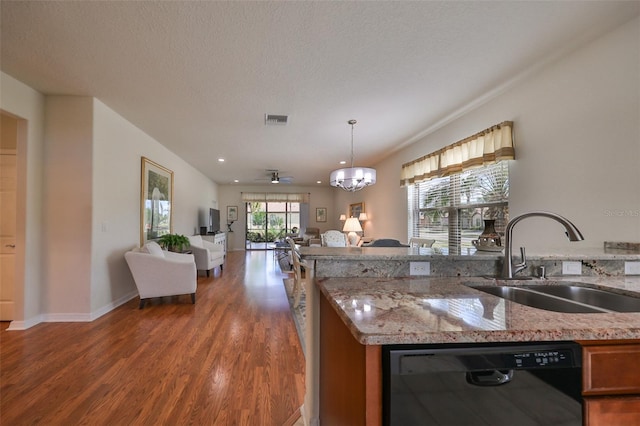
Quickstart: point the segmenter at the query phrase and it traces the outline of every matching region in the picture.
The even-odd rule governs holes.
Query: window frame
[[[437,227],[420,226],[427,222],[427,217],[438,217],[445,218],[447,234],[446,248],[442,238],[435,238],[434,250],[453,254],[472,253],[476,250],[471,244],[472,234],[481,235],[484,225],[474,228],[462,223],[463,219],[473,224],[473,217],[479,213],[482,219],[496,219],[496,231],[503,235],[509,216],[509,173],[508,160],[496,163],[449,175],[422,181],[407,186],[408,218],[408,238],[417,237],[434,239],[433,230]],[[494,197],[498,196],[498,200],[484,200],[484,195],[478,198],[478,193],[482,193],[483,187],[488,195]],[[487,183],[495,176],[499,177],[492,188]],[[461,191],[466,191],[467,202],[462,202]],[[464,210],[477,210],[472,215],[464,215]],[[471,177],[467,183],[462,183],[463,177]],[[427,196],[430,191],[439,191],[439,193],[432,193],[431,197]]]

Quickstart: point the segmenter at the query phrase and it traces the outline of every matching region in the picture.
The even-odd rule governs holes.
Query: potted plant
[[[164,234],[157,240],[161,247],[165,248],[170,251],[175,252],[181,252],[185,246],[189,246],[190,244],[188,237],[178,234]]]

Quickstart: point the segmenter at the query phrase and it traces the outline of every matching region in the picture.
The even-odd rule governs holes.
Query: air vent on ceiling
[[[283,115],[265,114],[265,125],[286,125],[288,122],[288,117],[287,115]]]

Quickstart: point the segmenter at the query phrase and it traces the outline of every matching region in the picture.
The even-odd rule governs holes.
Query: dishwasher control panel
[[[479,371],[501,369],[560,369],[581,367],[581,348],[577,343],[553,342],[551,343],[529,344],[479,345],[464,347],[460,346],[440,347],[435,346],[430,347],[426,346],[413,348],[405,347],[385,347],[391,374],[412,375],[434,372],[463,371]]]
[[[512,358],[509,363],[514,368],[522,368],[567,367],[571,367],[575,365],[573,358],[573,352],[570,350],[548,350],[546,351],[536,351],[503,355]]]

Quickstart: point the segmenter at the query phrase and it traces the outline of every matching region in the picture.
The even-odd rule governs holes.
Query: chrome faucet
[[[533,212],[525,213],[510,220],[507,225],[505,231],[505,252],[502,275],[503,279],[512,279],[516,273],[526,268],[526,259],[524,246],[520,248],[521,254],[521,262],[513,266],[512,259],[512,241],[513,227],[522,220],[529,217],[546,217],[555,220],[564,226],[566,231],[565,233],[571,242],[585,240],[580,231],[567,219],[554,213],[541,211],[535,211]]]

